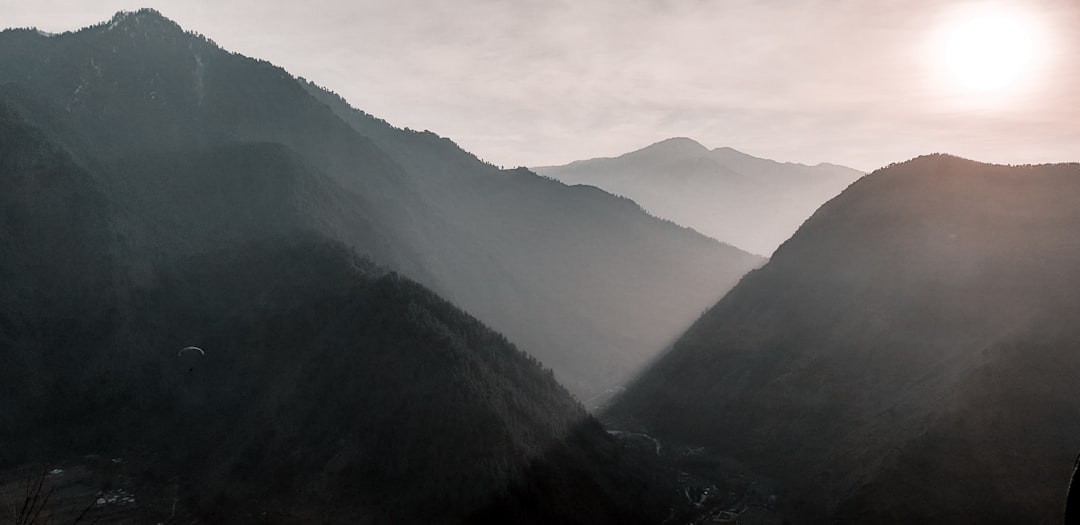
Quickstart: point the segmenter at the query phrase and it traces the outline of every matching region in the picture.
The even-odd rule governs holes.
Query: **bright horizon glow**
[[[1002,90],[1013,84],[1029,69],[1034,52],[1034,47],[1030,29],[1017,18],[1001,14],[989,14],[970,19],[952,31],[946,45],[945,56],[946,64],[951,73],[966,88],[982,92]]]

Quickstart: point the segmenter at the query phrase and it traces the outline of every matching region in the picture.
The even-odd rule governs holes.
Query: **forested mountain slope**
[[[788,483],[812,515],[862,523],[1059,523],[1071,463],[1080,445],[1080,335],[1075,320],[1080,311],[1080,166],[1074,164],[1012,167],[983,164],[945,155],[931,155],[888,167],[863,178],[818,211],[761,269],[753,272],[691,328],[623,397],[611,412],[611,417],[635,418],[657,436],[710,446]]]
[[[366,116],[268,63],[226,52],[204,37],[186,32],[153,10],[119,14],[107,23],[51,37],[29,29],[0,32],[0,88],[7,103],[67,150],[114,201],[126,272],[139,272],[164,253],[206,249],[236,240],[255,230],[310,229],[344,243],[376,261],[420,281],[491,324],[556,371],[572,390],[585,398],[623,380],[673,338],[761,259],[648,215],[631,202],[593,190],[569,187],[522,170],[499,171],[433,134],[399,130]],[[217,204],[222,193],[245,194],[263,205],[288,203],[287,214],[237,216]],[[153,227],[185,232],[178,244],[163,246]],[[262,174],[282,180],[257,188]],[[146,219],[152,226],[144,232],[132,224]]]
[[[83,456],[142,457],[132,501],[144,518],[163,522],[177,513],[201,522],[461,523],[489,519],[492,507],[534,522],[649,523],[666,511],[663,493],[538,362],[475,319],[413,281],[382,269],[298,219],[305,198],[319,194],[319,179],[280,146],[255,144],[230,147],[179,160],[171,167],[195,179],[168,178],[176,172],[158,167],[158,192],[145,179],[121,192],[101,181],[49,135],[6,105],[0,107],[0,276],[5,284],[0,294],[0,444],[0,471],[34,459],[49,464],[80,462]],[[191,198],[189,210],[171,209],[162,192]],[[45,513],[85,503],[56,499]],[[164,491],[173,500],[156,503]]]

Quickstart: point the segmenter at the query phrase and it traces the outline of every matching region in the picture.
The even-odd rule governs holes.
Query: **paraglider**
[[[205,352],[200,348],[193,346],[188,346],[178,351],[177,355],[178,357],[182,356],[186,352],[193,351],[197,351],[200,355],[205,356]]]

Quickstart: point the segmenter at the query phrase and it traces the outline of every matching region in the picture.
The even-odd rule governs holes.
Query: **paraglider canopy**
[[[177,356],[182,356],[186,352],[191,352],[189,351],[198,352],[200,355],[205,356],[205,352],[200,348],[193,346],[188,346],[178,351]]]

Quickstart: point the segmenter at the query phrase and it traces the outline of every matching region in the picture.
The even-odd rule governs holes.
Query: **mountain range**
[[[1001,167],[938,154],[893,165],[864,177],[816,212],[764,267],[753,272],[696,323],[612,408],[609,417],[633,420],[661,439],[706,446],[786,484],[809,522],[880,523],[1060,523],[1071,463],[1080,447],[1080,333],[1074,320],[1080,312],[1080,235],[1080,164]]]
[[[586,260],[601,266],[617,254],[621,278],[657,278],[626,293],[681,294],[680,281],[705,300],[742,272],[727,266],[679,276],[677,258],[693,253],[749,268],[759,259],[645,214],[631,202],[595,191],[569,188],[522,170],[503,172],[474,161],[465,166],[498,190],[475,198],[497,208],[528,201],[535,207],[514,219],[468,212],[509,240],[498,247],[470,231],[474,224],[446,213],[419,179],[439,174],[411,172],[310,94],[312,88],[270,64],[226,52],[151,10],[139,10],[83,30],[51,36],[30,30],[0,31],[0,309],[0,480],[36,461],[84,473],[106,456],[106,469],[130,469],[88,493],[92,520],[115,507],[136,522],[387,523],[486,523],[508,518],[524,523],[651,523],[669,511],[664,480],[609,436],[541,361],[428,287],[450,289],[476,301],[510,301],[527,326],[566,320],[565,333],[589,327],[600,342],[563,351],[587,361],[621,351],[601,345],[607,326],[554,309],[567,300],[528,294],[561,289],[535,266],[508,268],[501,265],[530,259],[519,250],[566,250],[566,257],[546,256],[556,277],[579,284],[591,269],[576,265]],[[472,158],[442,138],[385,128],[414,142],[418,158],[437,145],[431,164]],[[559,218],[583,222],[567,234],[539,220],[556,205],[565,207]],[[59,519],[86,501],[54,500],[51,519]],[[131,493],[120,499],[100,495],[118,483]],[[49,469],[59,486],[66,487],[63,468]],[[585,234],[606,238],[608,243],[581,244]],[[535,352],[547,358],[560,355],[544,345]]]
[[[343,100],[268,63],[229,53],[204,37],[187,32],[153,10],[141,10],[77,32],[48,36],[32,30],[7,30],[0,37],[0,82],[5,100],[71,152],[114,195],[131,271],[145,273],[146,262],[242,239],[254,230],[293,227],[318,231],[422,283],[488,323],[554,370],[557,377],[583,400],[624,382],[762,259],[645,213],[635,203],[590,188],[570,187],[524,170],[499,170],[432,133],[399,129],[349,106]],[[217,226],[229,212],[220,200],[221,192],[250,192],[258,204],[287,207],[264,221],[245,215],[224,229]],[[255,183],[264,170],[296,172],[290,187]],[[161,243],[154,227],[185,231],[177,242]]]
[[[633,199],[651,213],[754,253],[770,256],[816,209],[864,174],[853,169],[831,164],[806,165],[780,162],[754,157],[730,148],[709,149],[692,139],[679,137],[668,139],[633,152],[616,157],[575,161],[566,165],[533,168],[537,173],[571,184],[591,185]]]
[[[584,160],[562,167],[500,170],[432,132],[396,128],[324,88],[263,61],[232,53],[146,8],[88,28],[53,36],[25,28],[0,31],[0,382],[0,506],[19,508],[18,493],[52,522],[247,523],[560,523],[621,524],[712,521],[830,523],[1059,523],[1080,434],[1080,294],[1080,164],[1001,166],[934,153],[863,175],[846,167],[779,163],[677,137],[613,159]],[[34,473],[55,492],[55,500],[34,490]]]

